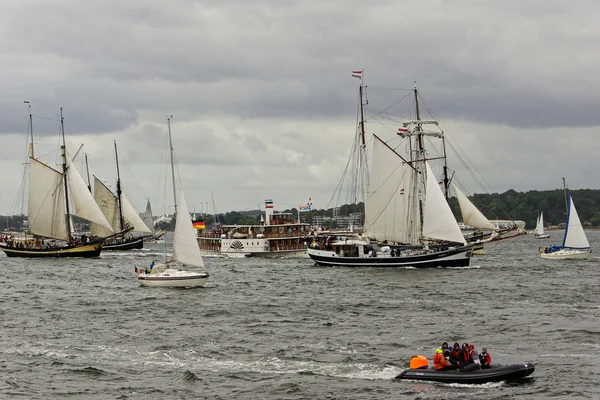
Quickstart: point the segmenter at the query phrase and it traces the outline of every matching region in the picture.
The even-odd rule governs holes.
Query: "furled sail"
[[[112,231],[98,224],[92,224],[92,235],[102,237],[106,237],[111,235],[113,231],[118,233],[122,230],[120,221],[117,198],[113,194],[98,178],[94,176],[94,198],[100,209],[106,218],[112,229]]]
[[[480,229],[491,230],[496,230],[496,228],[459,189],[454,183],[452,186],[458,200],[464,224]]]
[[[107,234],[99,237],[104,237],[114,233],[111,226],[97,204],[85,183],[72,161],[71,159],[68,173],[71,185],[70,186],[73,197],[74,206],[75,206],[74,214],[80,217],[96,224],[107,230]]]
[[[438,182],[431,169],[428,162],[426,160],[426,183],[425,200],[423,208],[423,237],[427,238],[459,243],[465,243],[465,239],[461,232],[457,222],[439,186]]]
[[[69,237],[67,229],[65,209],[65,201],[63,181],[63,174],[45,164],[33,158],[30,158],[30,170],[28,204],[28,217],[29,231],[33,234],[41,236],[64,240],[68,240]]]
[[[153,232],[148,228],[135,209],[126,195],[122,193],[121,197],[122,201],[122,208],[123,216],[127,222],[133,226],[133,231],[138,232],[149,233]]]
[[[416,171],[405,163],[394,150],[390,148],[374,135],[371,171],[369,185],[369,190],[365,204],[365,233],[370,237],[381,241],[385,240],[406,243],[417,244],[419,237],[419,219],[416,215],[418,198],[413,185],[415,178]]]
[[[196,238],[196,234],[193,228],[186,201],[182,190],[180,188],[178,195],[178,210],[176,218],[176,223],[173,242],[173,260],[183,263],[203,268],[204,264]]]
[[[567,225],[563,242],[563,247],[580,249],[589,248],[590,245],[584,231],[573,201],[570,192],[568,194],[568,210]]]

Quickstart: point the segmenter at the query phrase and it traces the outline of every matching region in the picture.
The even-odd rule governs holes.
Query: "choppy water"
[[[484,399],[600,398],[598,379],[600,368],[600,232],[587,232],[597,257],[584,261],[546,261],[539,258],[537,247],[548,242],[527,237],[500,243],[472,261],[473,267],[460,269],[356,269],[315,267],[310,260],[204,259],[211,276],[205,288],[191,289],[143,288],[134,280],[134,265],[142,266],[161,256],[163,244],[139,251],[103,254],[99,259],[47,260],[9,259],[0,255],[0,398],[28,399],[71,398],[100,399],[387,399],[410,398],[444,399],[462,397]],[[534,362],[536,373],[521,382],[481,385],[453,385],[396,381],[392,380],[406,365],[411,354],[431,355],[443,340],[474,343],[478,349],[486,345],[496,364]],[[563,232],[553,231],[556,243]]]

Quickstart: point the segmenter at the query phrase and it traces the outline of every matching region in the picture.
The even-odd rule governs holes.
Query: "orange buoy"
[[[428,366],[428,361],[426,357],[421,355],[417,355],[410,358],[410,368],[413,369],[427,368]]]

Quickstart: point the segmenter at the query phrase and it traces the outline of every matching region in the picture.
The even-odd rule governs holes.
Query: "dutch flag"
[[[363,71],[352,71],[352,77],[354,77],[362,80],[362,75]]]

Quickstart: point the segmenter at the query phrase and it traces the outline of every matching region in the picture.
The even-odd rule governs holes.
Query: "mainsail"
[[[369,184],[369,190],[365,204],[365,233],[370,237],[381,241],[386,240],[402,243],[418,244],[419,234],[419,224],[420,218],[416,217],[418,197],[413,188],[413,183],[416,178],[416,171],[402,160],[399,155],[376,136],[374,136],[371,170]]]
[[[73,202],[75,206],[74,215],[76,215],[100,226],[106,230],[107,234],[99,237],[105,237],[114,233],[112,228],[91,194],[83,179],[74,165],[71,160],[68,171],[68,175],[70,179],[70,186],[73,197]]]
[[[173,242],[173,260],[183,263],[203,268],[204,264],[196,238],[196,234],[193,229],[191,220],[182,188],[178,193],[178,210],[176,218],[176,223]]]
[[[425,200],[423,208],[423,229],[422,234],[424,238],[434,239],[459,243],[466,243],[454,216],[434,175],[427,161],[425,161],[426,169],[426,183]]]
[[[568,191],[568,211],[567,224],[563,243],[563,247],[579,249],[589,248],[590,245],[584,231],[570,193]]]
[[[64,188],[62,173],[33,158],[30,158],[29,192],[28,199],[28,217],[29,231],[33,234],[46,237],[64,240],[69,240],[66,221]]]
[[[152,233],[152,232],[140,217],[128,198],[125,194],[121,194],[122,202],[122,208],[123,216],[127,222],[133,226],[133,231],[136,232],[148,233]]]
[[[119,215],[118,204],[118,200],[113,194],[98,178],[94,176],[94,198],[96,202],[112,228],[111,230],[97,224],[92,224],[92,235],[102,237],[106,237],[112,234],[113,231],[118,232],[122,231]]]
[[[543,212],[541,212],[539,217],[537,221],[536,228],[536,233],[539,235],[543,235],[544,233]]]
[[[464,224],[475,228],[489,230],[496,230],[496,228],[459,189],[454,183],[452,186],[458,200]]]

